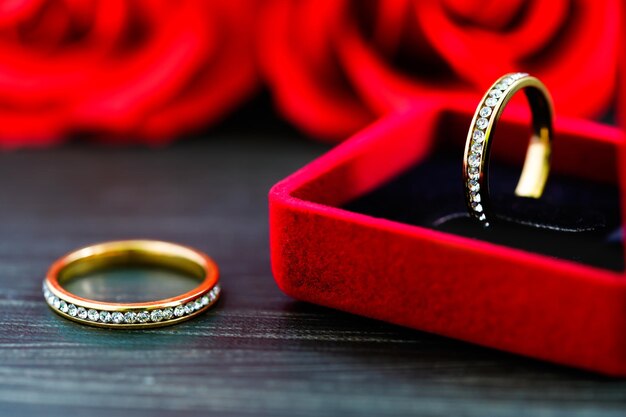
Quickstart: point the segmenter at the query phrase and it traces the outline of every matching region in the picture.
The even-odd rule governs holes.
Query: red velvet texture
[[[297,299],[510,352],[608,374],[626,376],[626,281],[623,274],[415,226],[346,211],[339,206],[373,189],[426,157],[443,135],[464,142],[463,126],[467,126],[471,117],[466,103],[457,103],[454,108],[423,106],[381,120],[330,152],[276,185],[270,192],[270,226],[272,266],[276,282],[285,293]],[[558,119],[556,125],[558,139],[554,149],[553,172],[605,182],[617,181],[617,157],[622,138],[620,130],[590,122],[572,119]],[[507,136],[511,144],[491,157],[521,165],[528,139],[528,122],[520,108],[513,108],[499,124],[499,135]]]

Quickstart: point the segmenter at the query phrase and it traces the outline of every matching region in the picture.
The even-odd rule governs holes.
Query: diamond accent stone
[[[480,170],[476,167],[469,167],[468,170],[468,174],[469,178],[473,180],[477,180],[479,177]]]
[[[502,97],[503,93],[502,91],[496,88],[493,88],[489,93],[490,96],[493,97],[498,98]]]
[[[473,134],[472,136],[474,141],[479,142],[483,142],[485,138],[485,135],[483,131],[479,130],[474,130]]]
[[[155,310],[153,310],[150,315],[150,318],[152,322],[159,322],[164,319],[163,314],[163,312],[159,309]]]
[[[485,104],[488,106],[493,107],[498,103],[498,99],[497,99],[494,97],[490,97],[486,99]]]
[[[470,191],[479,191],[480,187],[479,183],[475,180],[472,180],[468,181],[468,187]]]
[[[508,86],[512,85],[514,83],[515,79],[513,77],[509,76],[507,77],[505,77],[502,81],[502,83],[506,84]]]
[[[199,299],[195,300],[194,305],[194,307],[196,311],[202,309],[203,307],[202,301],[199,297]]]
[[[104,323],[107,323],[111,321],[112,317],[111,313],[107,311],[101,311],[99,317],[100,321]]]
[[[210,300],[208,295],[204,295],[201,299],[202,305],[205,306],[209,304]]]
[[[174,310],[174,315],[177,317],[181,317],[185,314],[185,310],[184,306],[178,305]]]
[[[142,311],[136,314],[136,321],[140,323],[145,323],[149,321],[150,320],[150,316],[148,312],[146,311]]]
[[[479,203],[480,201],[481,203],[481,198],[480,194],[476,192],[472,192],[470,195],[470,197],[471,201]]]
[[[474,141],[473,141],[470,148],[471,148],[471,150],[475,152],[482,153],[482,149],[483,147],[482,143]]]
[[[93,309],[89,309],[88,312],[88,316],[89,320],[94,321],[98,321],[99,319],[99,313],[97,310]]]
[[[130,324],[135,323],[136,319],[136,314],[133,312],[126,312],[124,315],[124,321],[125,323]]]
[[[483,208],[481,204],[477,202],[472,202],[472,204],[471,205],[473,210],[479,213],[483,211]]]
[[[190,302],[186,304],[185,303],[184,310],[186,314],[190,314],[194,312],[195,308],[195,304],[194,302]]]
[[[476,125],[479,129],[483,129],[483,130],[488,126],[489,122],[487,118],[479,118],[476,123]]]
[[[78,307],[77,316],[78,317],[82,319],[86,319],[88,314],[86,309],[82,307]]]
[[[501,83],[496,84],[495,88],[501,90],[505,90],[509,87],[508,86],[507,84],[501,82]]]
[[[474,152],[470,154],[470,155],[468,158],[468,164],[472,167],[476,167],[480,166],[481,160],[481,155],[477,153]]]
[[[78,313],[78,308],[73,304],[69,304],[67,313],[71,316],[74,317],[76,317]]]
[[[487,220],[486,219],[486,217],[484,213],[482,214],[478,217],[478,220],[483,221]]]
[[[484,118],[485,118],[489,117],[492,113],[492,108],[487,106],[484,107],[483,106],[479,112],[479,115]]]
[[[116,324],[120,324],[124,322],[125,320],[125,316],[123,313],[119,312],[113,312],[111,316],[112,322]]]
[[[65,313],[69,312],[68,311],[68,306],[66,302],[62,300],[60,302],[59,310]]]
[[[54,297],[52,303],[53,307],[57,309],[59,309],[60,308],[60,304],[61,300],[57,297]]]
[[[167,308],[163,310],[163,319],[165,320],[169,320],[173,317],[174,313],[174,310],[171,308]]]

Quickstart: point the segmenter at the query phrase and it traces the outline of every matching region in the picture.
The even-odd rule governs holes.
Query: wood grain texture
[[[272,280],[268,256],[267,193],[271,185],[325,150],[322,146],[291,138],[279,140],[221,134],[206,140],[193,141],[162,150],[119,150],[71,146],[51,151],[4,153],[0,158],[0,416],[134,415],[139,416],[192,415],[245,416],[569,416],[617,416],[626,415],[626,382],[554,366],[293,301],[281,293]],[[66,321],[48,310],[40,293],[41,280],[49,264],[60,255],[79,246],[106,240],[138,237],[162,239],[192,245],[212,255],[221,266],[224,296],[217,308],[205,316],[174,327],[142,331],[115,331],[86,327]]]

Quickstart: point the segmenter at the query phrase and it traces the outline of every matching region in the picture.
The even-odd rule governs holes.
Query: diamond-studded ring
[[[511,73],[503,76],[495,82],[480,101],[471,123],[466,142],[463,163],[463,178],[467,208],[471,216],[488,227],[495,217],[490,209],[489,188],[489,161],[490,149],[496,125],[506,105],[515,93],[521,90],[525,92],[532,114],[532,134],[521,175],[515,191],[516,195],[521,197],[540,198],[543,193],[550,169],[550,158],[553,134],[553,105],[549,92],[543,83],[536,78],[524,73]]]
[[[149,240],[127,240],[102,243],[77,250],[62,257],[51,266],[43,284],[43,291],[46,302],[58,314],[68,319],[87,325],[112,328],[140,328],[164,326],[178,323],[196,316],[213,306],[220,296],[219,271],[215,262],[203,253],[188,247],[166,242]],[[117,266],[152,266],[171,269],[186,273],[198,279],[200,283],[197,287],[179,296],[155,301],[134,303],[111,303],[82,298],[67,291],[62,284],[70,280],[98,271]]]

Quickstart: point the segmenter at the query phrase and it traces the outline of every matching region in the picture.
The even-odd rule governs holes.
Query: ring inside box
[[[430,151],[401,173],[343,205],[344,209],[358,213],[438,230],[615,271],[624,271],[624,254],[621,230],[619,192],[614,176],[616,160],[614,156],[602,162],[596,159],[604,157],[596,153],[595,163],[606,171],[594,178],[585,177],[585,170],[569,175],[577,170],[572,160],[578,153],[573,147],[581,145],[579,158],[585,159],[584,154],[593,155],[594,144],[562,135],[555,138],[554,157],[558,172],[551,172],[543,197],[537,200],[517,197],[513,193],[519,174],[528,137],[519,123],[505,124],[496,133],[490,167],[490,189],[492,208],[499,218],[491,227],[485,228],[469,216],[465,207],[461,170],[465,132],[462,126],[468,126],[467,116],[455,113],[443,114],[439,121]]]

